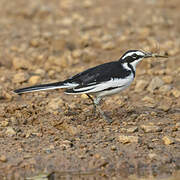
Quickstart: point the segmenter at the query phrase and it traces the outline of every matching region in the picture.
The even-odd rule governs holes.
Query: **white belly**
[[[135,77],[130,77],[125,80],[127,81],[123,81],[125,82],[118,87],[111,90],[107,90],[106,92],[106,90],[98,92],[96,94],[97,97],[107,96],[112,95],[118,93],[123,90],[129,87],[132,82],[134,78]],[[111,88],[110,86],[109,88]]]
[[[128,88],[130,84],[126,86],[125,86],[110,90],[100,92],[96,93],[96,96],[99,97],[112,95],[118,93],[123,90],[127,88],[127,86]]]

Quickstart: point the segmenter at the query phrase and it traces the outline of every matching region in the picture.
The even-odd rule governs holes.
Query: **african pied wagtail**
[[[131,84],[135,77],[136,66],[143,58],[156,57],[163,57],[161,58],[167,57],[161,55],[149,53],[138,50],[129,50],[117,61],[115,61],[99,65],[95,67],[86,70],[66,80],[59,82],[47,84],[37,85],[20,89],[14,90],[15,93],[19,94],[36,91],[55,89],[63,88],[67,89],[65,91],[66,94],[85,94],[92,100],[95,110],[97,107],[100,113],[108,122],[112,122],[112,120],[106,116],[99,106],[98,106],[101,99],[105,96],[111,95],[119,92],[127,88]]]

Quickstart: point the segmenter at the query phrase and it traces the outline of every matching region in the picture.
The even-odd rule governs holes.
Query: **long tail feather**
[[[14,90],[15,93],[20,94],[31,92],[38,91],[50,90],[55,89],[64,88],[68,88],[66,84],[63,83],[65,82],[57,82],[55,83],[45,84],[32,86],[19,89]]]

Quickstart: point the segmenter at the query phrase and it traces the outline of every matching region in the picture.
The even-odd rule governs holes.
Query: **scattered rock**
[[[58,97],[56,98],[54,98],[50,100],[47,106],[47,110],[50,112],[54,112],[55,111],[60,110],[61,104],[62,106],[63,102],[62,98]]]
[[[154,77],[156,78],[153,78],[149,85],[147,89],[148,89],[148,91],[152,92],[156,89],[161,87],[164,83],[165,82],[161,81],[163,80],[158,77]]]
[[[170,110],[171,106],[172,105],[166,104],[161,104],[158,108],[166,112],[169,110]]]
[[[168,85],[164,85],[160,87],[159,90],[161,92],[167,92],[171,90],[172,88],[172,86]]]
[[[94,156],[96,159],[100,159],[101,157],[101,155],[97,153],[95,153]]]
[[[48,173],[44,172],[46,173],[41,173],[36,176],[28,177],[25,179],[30,180],[45,180],[54,179],[54,172],[50,173]]]
[[[7,162],[7,157],[4,155],[0,155],[0,161],[3,162]]]
[[[85,24],[85,20],[84,16],[83,16],[78,13],[73,13],[72,17],[72,21],[76,21],[76,22]],[[87,22],[86,21],[86,23],[87,23]]]
[[[156,159],[157,155],[156,153],[149,153],[148,155],[150,159]]]
[[[30,62],[24,59],[15,57],[12,61],[13,67],[16,69],[29,69],[31,66],[31,64],[29,63]]]
[[[72,147],[72,142],[68,140],[64,140],[63,143],[62,141],[60,147],[64,148],[63,149],[63,150],[67,150],[68,148]]]
[[[73,21],[72,22],[72,18],[66,17],[62,19],[61,20],[61,24],[65,26],[69,26],[72,25]]]
[[[148,133],[161,132],[162,130],[162,128],[158,126],[152,125],[142,125],[140,126],[144,131],[144,132]]]
[[[89,0],[85,0],[84,2],[83,0],[83,5],[85,8],[89,8],[93,6],[93,2]]]
[[[172,103],[171,99],[167,99],[165,100],[160,102],[160,104],[158,108],[161,109],[166,112],[167,111],[171,108],[172,104]]]
[[[75,49],[72,53],[72,57],[75,58],[80,58],[81,57],[83,53],[82,54],[82,50],[78,49]]]
[[[126,132],[131,133],[137,132],[138,131],[138,127],[135,126],[135,127],[128,128]]]
[[[171,49],[168,51],[168,54],[171,56],[176,56],[179,52],[179,48],[177,47],[175,47]]]
[[[130,136],[124,135],[120,135],[118,138],[119,141],[124,144],[129,143],[133,143],[133,142],[137,143],[139,139],[138,136]]]
[[[166,70],[165,69],[161,69],[157,71],[156,74],[159,75],[165,75],[166,74]]]
[[[161,139],[163,140],[165,145],[169,145],[174,144],[174,139],[170,137],[166,136],[165,136]]]
[[[56,51],[60,51],[64,49],[65,49],[66,45],[67,44],[65,40],[61,38],[57,38],[53,40],[52,43],[52,48]]]
[[[86,48],[83,53],[82,60],[85,62],[91,62],[93,58],[94,59],[96,56],[96,54],[94,50],[90,48]]]
[[[34,47],[38,47],[40,44],[40,40],[38,39],[33,39],[30,41],[30,45]]]
[[[70,134],[71,135],[75,136],[76,135],[80,132],[79,128],[65,122],[62,123],[58,126],[55,127],[57,128],[62,131],[62,130]]]
[[[56,72],[54,70],[50,70],[49,72],[48,70],[48,76],[52,77],[55,76]]]
[[[180,126],[180,122],[176,123],[175,127],[179,128]]]
[[[155,103],[155,100],[152,98],[148,96],[145,96],[142,100],[145,102],[149,103],[153,103],[151,104]]]
[[[82,98],[84,99],[88,99],[88,96],[86,94],[82,94],[81,97]]]
[[[108,42],[102,45],[102,49],[107,50],[111,50],[115,48],[115,43],[113,42]]]
[[[36,69],[34,73],[41,76],[41,77],[45,75],[46,71],[45,73],[45,70],[41,69],[37,69],[37,71]]]
[[[180,90],[174,88],[172,91],[171,91],[174,96],[174,97],[179,98],[180,96]]]
[[[3,121],[0,123],[1,127],[7,127],[9,124],[9,122],[5,120],[6,121]]]
[[[33,75],[35,76],[31,76],[28,81],[29,83],[33,85],[38,83],[39,82],[40,82],[41,77],[37,75]]]
[[[3,93],[3,97],[6,99],[11,100],[13,98],[14,94],[13,92],[5,91],[4,89]]]
[[[150,32],[150,28],[144,27],[145,28],[140,28],[139,32],[138,32],[140,36],[140,38],[142,38],[143,39],[148,37],[151,31]]]
[[[8,136],[12,136],[16,135],[16,134],[15,130],[11,127],[7,127],[6,132],[6,133]]]
[[[13,125],[17,126],[19,123],[18,119],[14,117],[12,117],[11,116],[10,121],[12,124]]]
[[[43,61],[45,59],[45,55],[41,54],[39,55],[37,55],[36,58],[37,61]]]
[[[108,34],[106,34],[102,36],[101,39],[102,42],[108,42],[112,41],[113,38],[112,35]]]
[[[138,121],[144,121],[148,119],[148,115],[143,113],[144,114],[140,114],[137,118]]]
[[[48,57],[48,59],[45,64],[45,69],[48,70],[49,70],[50,67],[54,65],[57,66],[61,67],[62,68],[63,68],[67,66],[67,58],[63,55],[61,58],[57,56],[52,55]]]
[[[0,97],[4,96],[2,95],[3,93],[3,88],[0,84]]]
[[[111,146],[111,150],[115,151],[117,149],[116,146],[112,145],[114,146]]]
[[[79,133],[79,129],[76,127],[69,124],[63,123],[63,125],[62,125],[65,130],[72,135],[73,135],[73,136],[78,134]]]
[[[141,92],[147,87],[148,83],[149,82],[144,80],[140,80],[138,81],[137,82],[135,88],[135,92]]]
[[[173,77],[168,75],[167,76],[163,76],[162,78],[165,83],[169,84],[173,82]]]
[[[29,76],[28,75],[28,74],[24,72],[20,72],[16,74],[15,74],[13,78],[13,82],[16,83],[21,83],[27,81]]]

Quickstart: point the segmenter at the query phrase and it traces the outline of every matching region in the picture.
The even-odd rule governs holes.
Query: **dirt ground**
[[[0,0],[0,140],[0,179],[108,179],[165,179],[180,180],[180,52],[180,1],[156,0],[121,0],[117,1],[99,0],[25,0]],[[170,57],[166,59],[154,59],[144,60],[137,68],[136,78],[131,87],[119,94],[104,99],[101,106],[106,113],[114,120],[112,124],[108,123],[98,115],[93,115],[93,106],[89,105],[90,101],[83,95],[76,96],[66,95],[60,90],[30,93],[19,96],[12,93],[14,89],[36,84],[60,81],[88,68],[99,64],[118,59],[128,49],[140,49],[161,54],[166,54]]]

